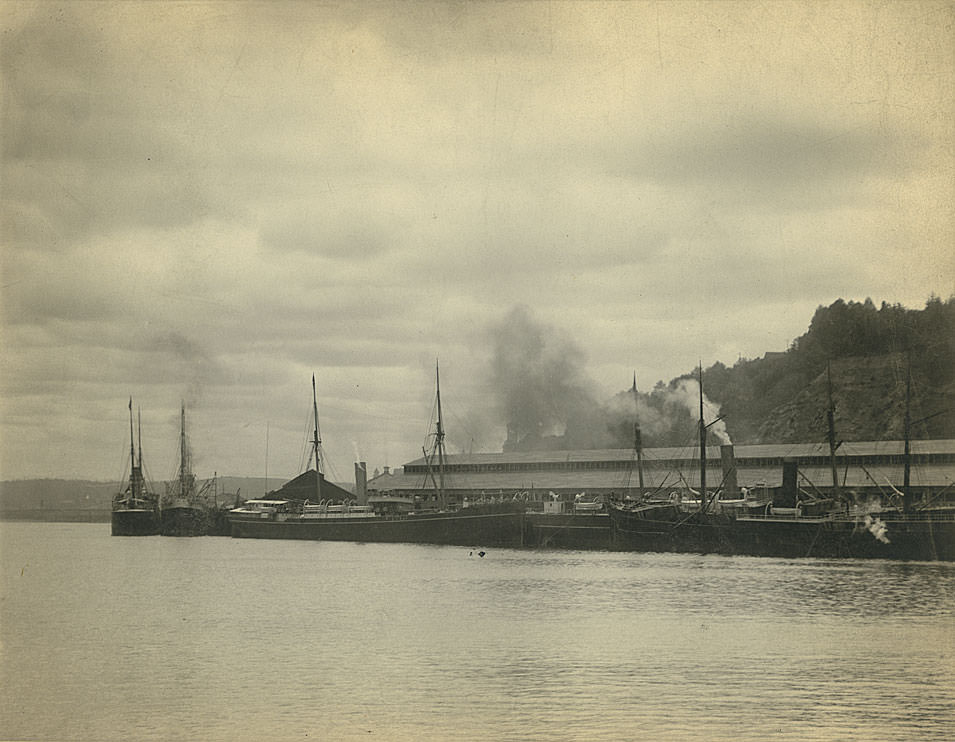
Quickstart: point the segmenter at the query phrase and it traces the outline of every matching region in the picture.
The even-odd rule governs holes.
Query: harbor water
[[[0,739],[79,740],[708,740],[955,740],[955,563],[794,560],[660,554],[492,549],[445,547],[220,538],[110,537],[109,524],[0,523]]]

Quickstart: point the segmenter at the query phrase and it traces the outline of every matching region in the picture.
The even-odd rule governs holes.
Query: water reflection
[[[419,740],[576,740],[955,739],[951,715],[955,565],[850,561],[784,560],[646,554],[494,550],[478,560],[467,549],[219,539],[110,539],[107,527],[0,523],[3,572],[0,671],[0,738],[124,739],[188,738],[250,740],[301,738]],[[123,701],[134,688],[138,712],[132,717]],[[23,579],[11,565],[31,564]]]

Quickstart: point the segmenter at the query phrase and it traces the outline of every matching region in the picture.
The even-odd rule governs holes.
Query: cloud
[[[670,186],[702,186],[740,194],[752,208],[791,208],[825,210],[849,203],[864,202],[873,179],[886,178],[899,179],[916,166],[925,149],[917,132],[875,131],[860,127],[852,129],[810,121],[797,121],[768,115],[761,117],[745,117],[724,123],[709,121],[687,131],[663,134],[654,141],[634,142],[632,156],[623,158],[621,174]],[[909,140],[903,152],[903,135]]]
[[[114,422],[122,445],[126,397],[132,392],[150,410],[157,439],[174,441],[179,399],[194,400],[195,447],[221,471],[260,463],[266,419],[275,431],[273,473],[292,467],[312,370],[318,375],[326,445],[346,473],[355,441],[372,467],[413,459],[427,422],[436,356],[448,385],[449,437],[461,449],[498,450],[503,439],[502,416],[484,413],[511,393],[529,428],[557,430],[576,414],[569,399],[605,400],[631,379],[670,379],[697,364],[783,349],[804,330],[814,308],[838,297],[921,304],[930,292],[950,294],[953,185],[951,8],[947,4],[677,5],[566,3],[339,4],[195,3],[9,4],[4,15],[0,220],[2,456],[4,474],[49,468],[38,452],[57,439],[45,421],[55,409],[82,432],[59,460],[67,471],[103,476]],[[491,378],[484,372],[504,343],[515,363]]]

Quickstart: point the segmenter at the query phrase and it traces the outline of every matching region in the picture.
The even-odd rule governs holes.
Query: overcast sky
[[[176,475],[179,400],[185,401],[197,475],[292,477],[302,470],[314,371],[329,477],[349,481],[356,455],[374,469],[420,457],[433,403],[435,359],[440,359],[442,397],[451,451],[500,451],[505,429],[491,381],[496,338],[528,335],[574,363],[580,379],[607,397],[636,381],[642,390],[703,365],[783,350],[806,330],[815,308],[839,298],[922,306],[932,293],[947,299],[955,290],[953,3],[912,2],[677,3],[318,3],[2,2],[2,315],[0,479],[51,476],[120,481],[128,451],[128,397],[142,410],[144,457],[154,480]]]

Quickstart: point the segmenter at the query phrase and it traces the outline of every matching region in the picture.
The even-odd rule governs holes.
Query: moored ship
[[[159,534],[159,521],[158,498],[149,488],[145,478],[142,457],[141,433],[138,460],[133,437],[132,402],[130,397],[129,406],[130,430],[130,477],[128,487],[113,498],[111,518],[111,536],[143,536]]]
[[[161,502],[160,521],[160,534],[166,536],[196,536],[209,535],[213,530],[215,522],[215,508],[208,502],[210,486],[215,486],[209,482],[198,488],[196,478],[191,468],[191,457],[186,438],[184,402],[181,406],[180,446],[180,456],[179,467],[176,481],[166,487],[166,492]]]
[[[934,505],[930,498],[917,503],[911,488],[910,420],[911,371],[906,378],[902,490],[892,487],[889,497],[857,503],[842,495],[835,464],[836,441],[833,410],[831,379],[827,368],[829,399],[827,414],[833,499],[799,497],[797,493],[797,471],[794,463],[784,464],[781,506],[767,506],[763,512],[755,511],[737,517],[733,522],[731,543],[736,552],[760,556],[854,558],[873,558],[922,561],[955,561],[955,508]]]
[[[522,504],[504,503],[470,507],[455,511],[396,511],[387,507],[338,505],[317,506],[285,500],[262,499],[248,501],[241,507],[230,512],[232,537],[246,538],[300,539],[378,543],[412,543],[467,546],[519,546],[523,545],[524,509]]]
[[[527,511],[525,544],[541,548],[569,549],[573,550],[610,549],[610,537],[609,518],[603,498],[583,493],[576,494],[572,503],[565,502],[551,490],[549,497],[541,502],[541,510]]]
[[[444,465],[444,434],[441,417],[440,386],[436,370],[436,404],[437,414],[432,452],[427,458],[435,491],[434,500],[384,496],[370,499],[367,503],[352,503],[349,499],[333,497],[322,471],[322,456],[314,375],[313,392],[314,436],[312,441],[315,470],[307,473],[314,482],[314,501],[285,498],[250,500],[229,513],[232,536],[240,538],[280,538],[368,542],[396,542],[472,546],[521,546],[524,538],[524,504],[514,500],[474,505],[451,510],[445,501],[443,489]]]
[[[836,440],[833,422],[830,382],[830,402],[828,416],[832,496],[823,496],[814,488],[801,490],[797,482],[798,471],[795,461],[784,462],[782,483],[771,500],[751,498],[725,503],[706,489],[705,453],[701,454],[700,499],[695,503],[681,503],[670,500],[609,503],[612,548],[623,550],[720,554],[793,558],[868,558],[928,561],[955,561],[955,507],[934,506],[930,499],[916,504],[910,488],[909,416],[906,408],[903,490],[892,489],[893,497],[857,502],[841,491],[835,465]],[[700,448],[705,452],[706,434],[701,402],[700,425]]]

